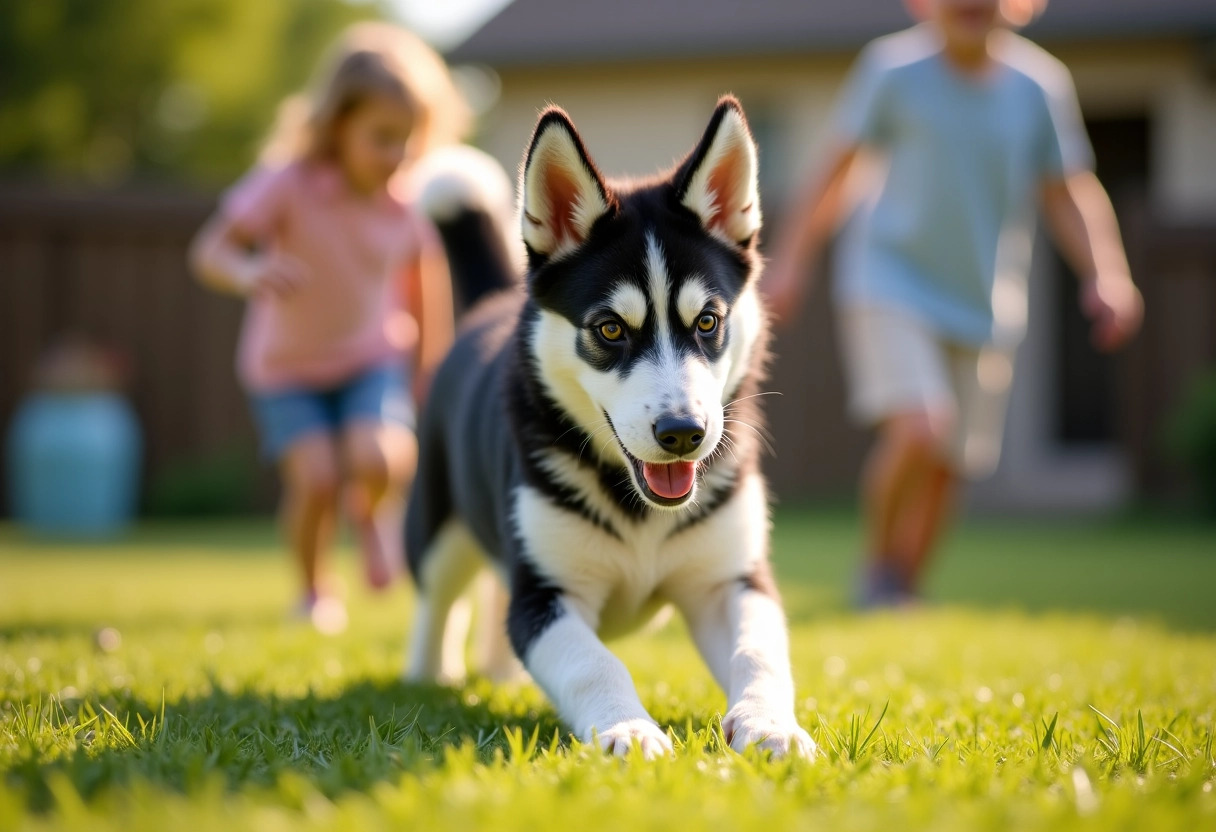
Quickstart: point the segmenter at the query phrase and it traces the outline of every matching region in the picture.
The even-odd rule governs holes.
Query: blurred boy
[[[1061,63],[1008,28],[1028,22],[1046,0],[921,0],[907,3],[922,25],[872,42],[861,53],[838,106],[830,148],[820,175],[807,184],[779,241],[765,282],[773,310],[799,309],[807,284],[805,264],[816,261],[846,210],[846,187],[854,170],[874,172],[884,162],[882,181],[868,180],[867,195],[840,242],[834,297],[854,416],[879,432],[861,479],[869,555],[857,600],[864,606],[893,605],[915,598],[960,478],[990,475],[998,461],[1015,347],[1025,331],[1026,288],[1037,203],[1062,251],[1080,277],[1080,305],[1093,324],[1093,343],[1101,350],[1115,350],[1139,328],[1143,302],[1132,280],[1109,198],[1092,172],[1093,160],[1069,73]]]

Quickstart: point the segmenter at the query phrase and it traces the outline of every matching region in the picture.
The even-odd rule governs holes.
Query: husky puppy
[[[462,335],[436,375],[419,430],[420,461],[406,526],[406,547],[419,598],[407,678],[452,681],[464,675],[463,651],[471,617],[461,594],[480,567],[490,563],[510,592],[498,614],[486,616],[490,640],[498,636],[500,655],[487,648],[485,660],[501,667],[501,655],[512,649],[575,733],[621,755],[636,744],[647,757],[670,752],[670,739],[643,708],[626,667],[600,641],[637,627],[671,604],[684,616],[702,656],[729,699],[723,735],[737,751],[755,743],[778,754],[813,755],[814,743],[796,721],[786,625],[768,565],[767,491],[757,463],[760,417],[754,394],[765,356],[766,324],[757,291],[759,207],[755,146],[740,104],[730,96],[720,101],[699,144],[670,174],[642,183],[610,182],[599,173],[568,115],[554,107],[541,114],[522,165],[520,218],[528,262],[527,291],[491,299],[469,314]]]

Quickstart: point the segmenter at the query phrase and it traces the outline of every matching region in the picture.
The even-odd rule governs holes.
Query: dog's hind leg
[[[475,596],[478,602],[477,619],[474,630],[472,644],[473,664],[475,671],[496,682],[501,682],[517,680],[525,675],[523,667],[513,651],[507,633],[507,613],[509,602],[509,594],[502,580],[493,570],[487,569],[478,576],[475,585]]]
[[[448,683],[460,681],[465,675],[465,649],[472,617],[471,600],[460,596],[485,562],[476,541],[463,523],[453,519],[443,525],[420,560],[416,574],[418,594],[406,679],[414,682],[429,681]]]

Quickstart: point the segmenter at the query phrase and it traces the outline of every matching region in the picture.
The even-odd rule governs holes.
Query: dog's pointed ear
[[[521,224],[524,242],[531,253],[548,257],[559,256],[582,244],[596,221],[610,211],[613,201],[602,177],[589,157],[573,123],[563,110],[552,106],[541,115],[523,163]]]
[[[759,199],[757,150],[740,103],[732,96],[724,96],[719,102],[700,142],[676,173],[674,181],[679,202],[698,216],[706,230],[733,245],[747,246],[762,225]]]

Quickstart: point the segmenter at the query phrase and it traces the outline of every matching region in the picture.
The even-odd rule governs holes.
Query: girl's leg
[[[348,482],[347,507],[363,553],[367,580],[374,589],[386,587],[403,569],[402,533],[406,495],[413,481],[417,462],[417,440],[410,430],[399,424],[357,421],[345,426],[342,437],[342,450]]]
[[[324,556],[331,542],[335,519],[340,480],[337,445],[329,434],[317,432],[305,435],[288,446],[281,460],[283,487],[281,518],[287,539],[299,566],[306,598],[315,600],[324,588]]]

